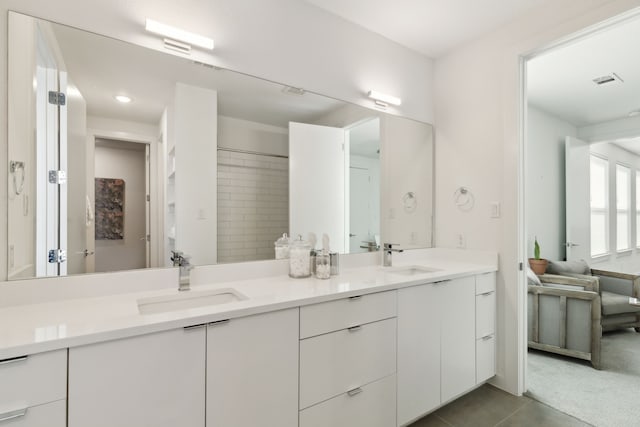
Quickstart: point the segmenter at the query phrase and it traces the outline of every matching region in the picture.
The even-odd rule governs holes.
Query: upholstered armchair
[[[549,275],[536,276],[530,269],[528,273],[528,346],[531,348],[573,357],[590,361],[594,368],[600,369],[601,311],[601,301],[598,289],[599,284],[596,278],[577,278],[565,276]]]
[[[598,279],[602,308],[602,315],[601,319],[603,332],[618,328],[625,328],[634,327],[636,331],[640,333],[640,307],[629,303],[629,297],[640,297],[640,275],[613,272],[590,268],[584,260],[580,261],[550,261],[547,269],[548,273],[579,278],[592,277]]]

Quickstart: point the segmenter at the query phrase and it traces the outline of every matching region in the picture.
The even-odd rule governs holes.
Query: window
[[[635,206],[636,204],[636,246],[640,248],[640,171],[635,171],[635,179],[636,185],[635,189],[636,199]]]
[[[606,160],[591,154],[590,159],[590,207],[591,257],[607,254],[609,249],[608,242],[608,217],[607,213],[608,201],[608,164]]]
[[[630,221],[631,217],[630,184],[631,170],[627,167],[618,164],[616,167],[616,200],[617,220],[616,235],[617,237],[616,250],[621,251],[630,249]]]

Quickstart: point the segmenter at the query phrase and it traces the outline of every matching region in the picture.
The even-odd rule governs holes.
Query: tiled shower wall
[[[218,263],[236,262],[269,259],[274,259],[274,241],[284,233],[288,233],[289,218],[288,199],[289,195],[288,180],[288,159],[271,156],[232,152],[219,150],[218,158]]]

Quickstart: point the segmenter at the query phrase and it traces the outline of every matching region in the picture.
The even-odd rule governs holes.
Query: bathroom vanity
[[[279,263],[271,261],[275,275],[244,279],[238,270],[234,282],[201,275],[190,292],[203,299],[230,293],[206,306],[191,302],[191,308],[176,308],[172,302],[185,300],[175,287],[153,290],[62,299],[0,309],[0,323],[12,326],[0,334],[0,417],[20,426],[224,426],[350,426],[385,427],[406,425],[490,379],[495,373],[495,282],[497,263],[495,254],[469,258],[468,251],[429,249],[396,255],[395,266],[357,265],[346,258],[343,273],[328,280],[294,279],[278,273]],[[150,301],[163,303],[154,313],[140,314]]]

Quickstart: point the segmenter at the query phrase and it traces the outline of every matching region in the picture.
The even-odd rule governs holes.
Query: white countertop
[[[284,275],[203,285],[192,286],[192,291],[226,288],[232,288],[244,295],[248,299],[215,305],[154,314],[139,314],[137,299],[166,295],[178,295],[177,287],[170,289],[151,290],[94,297],[72,298],[64,300],[0,308],[0,360],[20,356],[166,330],[316,303],[352,296],[389,290],[470,275],[497,271],[496,263],[480,263],[438,259],[424,259],[406,263],[398,263],[392,267],[373,266],[345,269],[337,276],[324,280],[314,278],[294,279]],[[410,265],[417,265],[439,270],[407,276],[398,274],[392,271]]]

